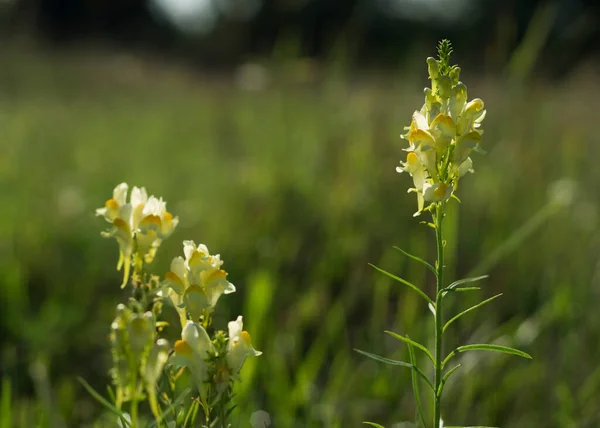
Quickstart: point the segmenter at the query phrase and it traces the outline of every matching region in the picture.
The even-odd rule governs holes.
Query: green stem
[[[437,286],[435,312],[435,376],[434,381],[435,387],[434,410],[434,428],[440,428],[441,406],[441,394],[438,394],[442,380],[442,348],[443,326],[442,311],[443,295],[442,291],[444,287],[443,281],[444,259],[444,247],[442,226],[444,213],[444,203],[442,202],[436,206],[435,216],[434,220],[436,232],[437,254]]]
[[[138,426],[138,385],[137,376],[135,376],[133,382],[133,394],[131,406],[131,428],[137,428]]]

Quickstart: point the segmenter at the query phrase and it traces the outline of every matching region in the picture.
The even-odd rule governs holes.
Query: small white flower
[[[227,361],[230,368],[234,373],[239,373],[246,358],[250,356],[258,356],[262,354],[262,352],[255,350],[252,345],[250,336],[248,332],[243,330],[243,325],[242,316],[238,316],[236,320],[228,323],[229,337],[227,352]]]

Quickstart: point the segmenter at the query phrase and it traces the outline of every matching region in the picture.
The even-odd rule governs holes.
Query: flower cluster
[[[152,261],[162,241],[171,235],[179,221],[166,210],[166,203],[160,198],[149,196],[144,188],[133,187],[129,200],[127,199],[129,186],[122,182],[113,190],[113,197],[106,202],[104,207],[96,210],[97,215],[102,216],[113,226],[101,236],[116,238],[121,253],[117,269],[124,268],[123,287],[131,280],[134,292],[127,305],[118,304],[116,317],[111,326],[110,338],[112,347],[113,365],[112,373],[116,391],[115,404],[119,410],[123,402],[132,401],[132,418],[137,420],[137,404],[140,399],[147,398],[155,418],[161,419],[159,397],[165,397],[165,391],[157,390],[163,372],[174,373],[171,368],[187,367],[200,396],[199,400],[208,423],[219,419],[225,427],[225,409],[231,406],[233,380],[239,379],[239,373],[247,357],[262,355],[251,344],[250,334],[243,330],[242,315],[228,324],[228,334],[212,329],[212,313],[221,295],[236,292],[235,286],[228,281],[220,255],[211,255],[207,247],[189,240],[183,242],[184,257],[174,257],[170,269],[161,285],[157,277],[146,273],[144,264]],[[168,323],[155,320],[160,315],[165,298],[169,299],[177,311],[181,322],[181,339],[176,341],[172,351],[168,341],[157,338],[157,332]],[[166,385],[174,385],[177,376],[172,376]],[[135,269],[130,276],[131,265]],[[173,402],[168,398],[166,405]]]
[[[431,57],[427,60],[431,88],[425,88],[425,103],[420,110],[414,112],[410,126],[405,127],[406,133],[401,136],[409,142],[406,160],[397,168],[397,172],[407,172],[413,177],[414,187],[408,191],[417,193],[418,211],[414,215],[419,215],[426,208],[424,203],[445,201],[454,194],[460,178],[468,172],[473,172],[470,155],[473,150],[482,151],[479,145],[482,133],[481,124],[485,116],[484,102],[478,98],[467,102],[467,88],[459,79],[460,67],[448,65],[451,51],[449,44],[441,43],[439,47],[439,61]]]
[[[119,244],[120,256],[117,269],[124,268],[124,275],[122,284],[123,288],[127,283],[132,262],[139,266],[143,262],[148,263],[152,262],[158,248],[163,240],[171,235],[178,223],[178,219],[166,210],[166,202],[154,196],[148,196],[145,188],[134,187],[127,203],[128,184],[122,183],[114,188],[112,198],[106,201],[105,206],[96,210],[96,215],[103,216],[107,222],[112,223],[112,228],[101,234],[105,237],[114,237]]]
[[[229,294],[236,291],[235,286],[226,280],[227,273],[222,268],[223,262],[219,255],[211,255],[207,247],[202,244],[197,245],[192,241],[184,241],[183,245],[185,258],[176,256],[171,262],[171,271],[166,274],[164,284],[168,289],[167,293],[179,313],[183,328],[181,338],[175,344],[175,354],[172,360],[174,364],[188,367],[201,392],[206,390],[205,385],[212,383],[220,390],[238,374],[247,356],[258,356],[262,353],[253,349],[249,333],[243,330],[242,315],[228,324],[228,337],[225,349],[219,350],[215,340],[211,341],[205,327],[210,323],[210,318],[217,302],[222,294]],[[216,369],[210,362],[218,362]],[[211,380],[211,370],[213,375]]]
[[[171,264],[171,271],[166,274],[164,284],[170,288],[169,296],[183,319],[188,320],[184,317],[186,308],[192,319],[198,320],[207,311],[212,312],[221,294],[229,294],[235,292],[235,286],[226,280],[227,272],[220,267],[224,264],[219,255],[210,255],[207,247],[203,244],[197,245],[192,241],[183,241],[185,259],[181,257],[175,257]],[[185,325],[184,320],[181,327]]]

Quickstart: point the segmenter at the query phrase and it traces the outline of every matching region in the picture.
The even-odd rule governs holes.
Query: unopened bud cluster
[[[414,113],[410,125],[405,128],[406,132],[402,137],[408,141],[406,161],[396,168],[398,172],[407,172],[413,177],[414,187],[408,191],[417,193],[418,208],[417,215],[427,208],[425,204],[444,201],[453,196],[460,178],[468,172],[473,172],[470,155],[473,150],[482,151],[479,146],[482,133],[481,124],[485,116],[484,102],[478,98],[469,102],[467,96],[467,87],[459,80],[460,68],[456,66],[450,66],[448,62],[451,50],[449,45],[440,44],[440,59],[428,58],[427,61],[431,88],[425,88],[425,101],[423,107]]]

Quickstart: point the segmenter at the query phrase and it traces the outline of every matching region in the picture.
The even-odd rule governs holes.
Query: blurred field
[[[206,76],[140,59],[100,54],[78,55],[11,49],[0,53],[0,359],[3,390],[0,427],[106,426],[110,420],[75,379],[81,375],[101,392],[108,380],[109,354],[107,336],[115,305],[128,295],[119,289],[116,243],[99,237],[105,223],[92,215],[122,180],[165,198],[171,211],[180,217],[180,228],[161,248],[153,270],[163,275],[172,257],[181,254],[181,240],[192,239],[221,254],[238,292],[222,298],[214,324],[222,326],[240,312],[262,356],[247,364],[239,391],[235,426],[247,426],[250,413],[261,408],[272,414],[275,427],[350,427],[370,419],[389,426],[415,417],[409,371],[380,365],[352,351],[356,347],[406,361],[407,348],[383,334],[384,329],[409,333],[412,338],[425,342],[433,320],[419,298],[367,267],[369,261],[432,290],[436,284],[422,267],[403,258],[393,245],[432,260],[436,248],[432,234],[411,217],[417,206],[414,195],[405,194],[411,180],[394,172],[405,144],[398,138],[414,109],[420,108],[426,75],[425,52],[393,73],[352,76],[333,66],[312,71],[309,64],[273,65],[267,86],[255,92],[242,89],[231,75]],[[600,95],[597,67],[578,69],[563,81],[549,82],[530,76],[520,87],[503,79],[465,74],[470,97],[484,98],[488,112],[483,143],[489,154],[474,157],[476,173],[464,180],[448,224],[450,279],[455,279],[486,266],[491,276],[483,285],[482,296],[505,293],[501,299],[455,324],[448,344],[490,341],[519,347],[534,356],[533,362],[492,354],[465,355],[462,371],[448,383],[444,419],[452,424],[516,427],[600,427],[600,310],[600,231],[599,227],[600,145],[593,103]],[[572,206],[561,208],[549,204],[548,190],[557,179],[575,179],[579,190]]]

